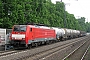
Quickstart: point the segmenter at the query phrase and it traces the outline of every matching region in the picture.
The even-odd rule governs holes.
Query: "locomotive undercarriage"
[[[44,41],[34,42],[30,44],[29,44],[25,47],[29,48],[33,47],[37,47],[41,45],[48,45],[56,42],[58,40],[47,40],[49,41]]]
[[[11,46],[15,47],[13,48],[18,47],[25,47],[26,45],[25,44],[25,40],[11,40],[10,42]]]

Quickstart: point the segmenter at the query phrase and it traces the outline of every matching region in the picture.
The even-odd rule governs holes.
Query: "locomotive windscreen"
[[[13,31],[21,32],[25,32],[26,30],[26,26],[14,26],[14,30]]]

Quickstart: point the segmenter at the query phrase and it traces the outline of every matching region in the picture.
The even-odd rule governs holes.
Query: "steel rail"
[[[85,52],[80,60],[83,60],[88,51],[88,50],[90,47],[90,45],[89,45]]]

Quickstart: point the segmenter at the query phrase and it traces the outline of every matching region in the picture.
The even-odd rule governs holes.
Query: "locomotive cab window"
[[[19,31],[19,27],[18,26],[14,26],[14,30],[12,31]]]
[[[26,31],[26,26],[14,26],[14,30],[13,31],[21,32],[19,31],[24,32]]]
[[[25,26],[21,26],[20,28],[20,32],[21,31],[25,32],[26,31],[26,27]]]

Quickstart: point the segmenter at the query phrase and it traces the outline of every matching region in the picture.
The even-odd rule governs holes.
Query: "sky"
[[[85,17],[86,19],[86,23],[87,21],[90,22],[90,0],[62,0],[65,4],[66,11],[67,11],[71,14],[75,14],[73,15],[77,18],[81,17]],[[56,1],[62,1],[60,0],[51,0],[54,4],[55,2]]]

